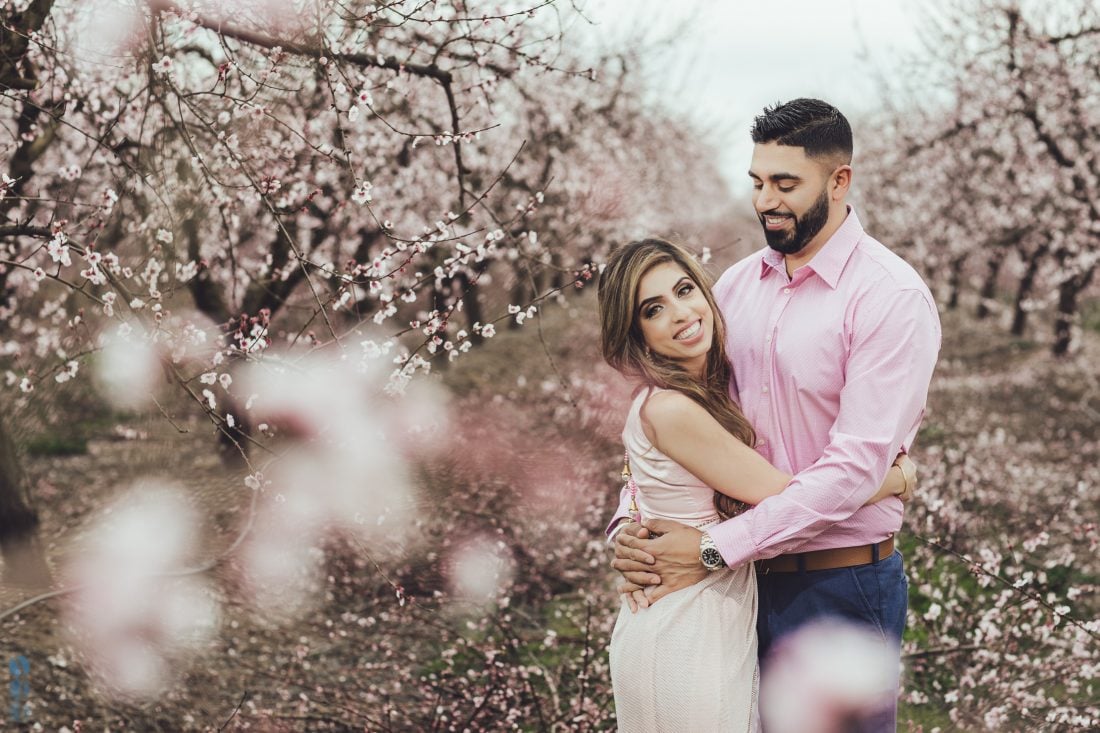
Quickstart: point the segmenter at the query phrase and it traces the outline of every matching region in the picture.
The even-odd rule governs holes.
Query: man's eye
[[[779,191],[784,193],[788,193],[794,190],[795,186],[791,185],[793,186],[779,186],[778,189]]]

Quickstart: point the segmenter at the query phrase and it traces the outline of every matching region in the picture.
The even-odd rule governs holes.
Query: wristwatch
[[[701,536],[700,543],[700,559],[703,566],[709,571],[714,571],[726,567],[726,562],[718,550],[713,539],[708,533],[704,532]]]

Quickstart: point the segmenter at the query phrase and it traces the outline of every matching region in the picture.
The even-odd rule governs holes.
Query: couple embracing
[[[905,624],[908,586],[895,540],[915,469],[905,455],[919,427],[941,339],[937,310],[927,286],[909,265],[867,234],[846,199],[852,179],[852,133],[840,111],[820,100],[799,99],[764,110],[753,124],[752,198],[769,246],[730,267],[712,288],[700,267],[680,247],[655,238],[632,243],[613,251],[598,287],[604,359],[638,384],[623,433],[627,462],[620,507],[610,526],[624,599],[609,649],[618,723],[623,731],[758,731],[758,664],[779,639],[811,621],[835,616],[864,625],[896,648]],[[896,713],[892,703],[861,723],[861,731],[894,730]]]

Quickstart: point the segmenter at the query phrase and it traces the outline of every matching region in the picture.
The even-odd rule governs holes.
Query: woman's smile
[[[673,338],[683,342],[694,342],[695,339],[702,336],[702,319],[699,319],[685,328],[679,331]]]

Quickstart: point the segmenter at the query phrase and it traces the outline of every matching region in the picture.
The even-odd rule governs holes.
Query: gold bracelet
[[[891,465],[898,467],[901,472],[903,479],[903,491],[898,495],[904,495],[909,493],[911,484],[916,481],[916,476],[915,465],[912,464],[910,458],[910,465],[913,467],[911,472],[907,471],[901,459],[908,454],[903,454],[894,460],[896,461]]]

